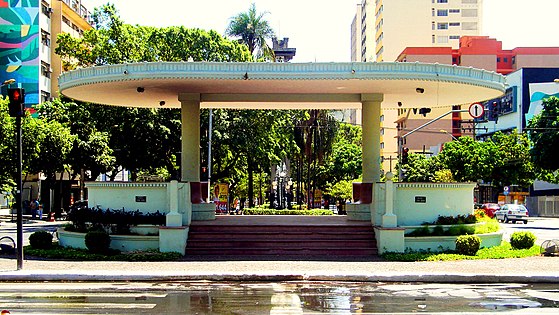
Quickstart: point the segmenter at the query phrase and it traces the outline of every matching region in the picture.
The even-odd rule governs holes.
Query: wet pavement
[[[271,283],[249,282],[215,282],[202,281],[198,282],[114,283],[72,283],[68,284],[52,283],[24,283],[0,284],[0,308],[9,310],[13,314],[222,314],[317,314],[322,313],[345,314],[414,314],[418,313],[439,314],[557,314],[559,310],[559,289],[554,285],[494,284],[428,284],[349,282],[281,282]]]

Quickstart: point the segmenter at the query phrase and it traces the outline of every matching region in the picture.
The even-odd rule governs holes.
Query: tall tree
[[[266,41],[274,36],[274,32],[269,23],[264,17],[269,12],[258,13],[255,5],[253,2],[247,12],[242,12],[233,17],[232,17],[226,30],[226,35],[231,37],[240,38],[239,41],[247,45],[251,54],[252,54],[258,59],[262,58],[272,60],[274,57],[274,53]]]
[[[540,172],[539,178],[558,183],[559,179],[558,173],[559,167],[559,98],[555,97],[551,97],[543,100],[543,109],[539,114],[534,116],[529,122],[527,128],[530,138],[533,143],[531,150],[531,154],[533,162]]]

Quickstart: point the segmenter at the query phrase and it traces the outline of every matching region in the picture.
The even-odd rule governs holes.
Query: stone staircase
[[[361,257],[377,255],[377,250],[373,227],[368,223],[355,223],[337,220],[333,223],[323,219],[319,219],[311,224],[307,222],[281,222],[283,218],[277,218],[269,222],[264,221],[258,224],[238,222],[231,224],[208,221],[194,221],[190,227],[186,250],[186,256],[299,256],[322,256],[326,258],[332,256],[342,256],[346,257],[357,256]]]

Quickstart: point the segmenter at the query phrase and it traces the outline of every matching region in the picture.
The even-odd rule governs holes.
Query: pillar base
[[[202,203],[198,204],[192,204],[192,220],[194,221],[198,221],[215,220],[216,217],[215,214],[216,207],[214,203]]]
[[[397,216],[393,214],[386,214],[382,216],[382,227],[387,228],[392,228],[397,227]]]
[[[179,227],[183,226],[183,222],[182,214],[181,214],[177,212],[171,212],[166,215],[166,226],[169,227]]]
[[[189,227],[185,226],[181,226],[179,227],[160,227],[159,232],[159,248],[160,252],[178,252],[185,256],[185,252],[188,235]]]
[[[375,227],[375,236],[377,243],[378,253],[382,254],[386,252],[399,252],[403,253],[405,250],[405,240],[404,238],[405,228],[393,228]]]
[[[371,221],[371,204],[364,204],[354,203],[352,204],[346,204],[346,208],[347,218],[348,220],[357,221]]]

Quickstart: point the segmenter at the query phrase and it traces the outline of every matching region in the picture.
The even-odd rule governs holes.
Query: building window
[[[50,101],[51,97],[51,94],[50,93],[45,91],[41,91],[41,103],[47,102]]]
[[[64,16],[62,16],[62,21],[66,24],[71,27],[72,24],[68,18]]]
[[[435,23],[433,20],[432,25],[432,30],[435,30]]]
[[[448,10],[446,9],[441,9],[437,10],[437,16],[448,16]]]
[[[385,132],[384,128],[381,128],[380,131],[380,135],[383,136]]]
[[[381,115],[379,118],[380,122],[383,122],[384,120],[384,115]]]
[[[53,11],[53,9],[49,7],[48,3],[41,2],[41,12],[48,17],[50,17],[50,16]]]
[[[460,9],[449,9],[449,13],[460,13]]]
[[[499,57],[497,57],[497,61],[498,63],[501,62],[501,58]]]
[[[462,3],[465,4],[475,4],[479,2],[476,0],[462,0]]]
[[[437,0],[437,3],[448,3],[448,0]]]
[[[432,35],[432,43],[435,44],[436,40],[436,39],[435,35]]]
[[[448,24],[450,25],[448,26],[453,27],[459,27],[461,25],[460,22],[452,22]]]
[[[450,35],[449,38],[451,40],[459,40],[460,38],[460,36],[458,35]]]
[[[504,63],[507,63],[508,62],[508,58],[506,57],[504,57],[503,60]]]
[[[447,30],[449,25],[447,24],[449,23],[438,23],[437,25],[437,29],[442,30]]]
[[[43,30],[41,30],[41,43],[46,46],[49,47],[50,47],[50,33],[47,32]]]
[[[49,78],[51,77],[52,70],[50,66],[51,65],[43,61],[41,63],[41,74],[46,77]]]
[[[516,63],[516,59],[514,55],[511,59],[511,63],[514,64]]]
[[[478,23],[476,22],[463,22],[462,25],[462,30],[477,30],[478,28]]]
[[[438,36],[437,38],[437,42],[440,43],[448,43],[448,36]]]
[[[382,143],[381,141],[380,145],[380,149],[384,149],[384,145],[385,146],[383,141]]]
[[[476,17],[478,16],[477,9],[463,9],[462,12],[461,16],[464,17]]]

